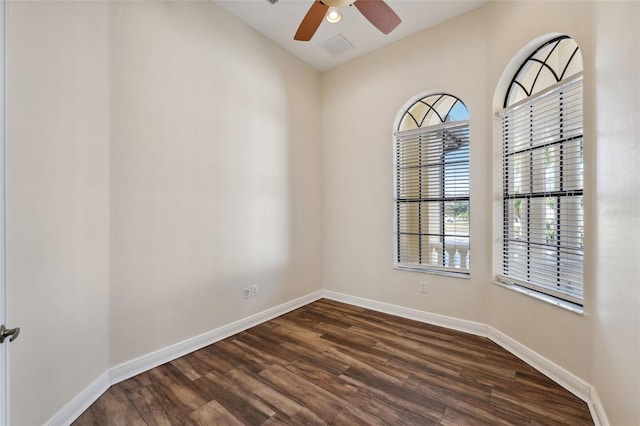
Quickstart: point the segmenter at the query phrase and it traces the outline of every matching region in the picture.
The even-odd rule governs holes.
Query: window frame
[[[468,111],[465,104],[457,97],[444,93],[437,93],[421,97],[410,105],[400,116],[394,137],[394,268],[404,270],[466,278],[470,278],[470,229],[463,235],[447,233],[447,214],[445,210],[446,203],[457,202],[466,203],[470,223],[470,193],[469,186],[470,164],[470,145]],[[402,182],[408,179],[401,174],[406,171],[407,163],[402,164],[401,145],[405,142],[417,143],[419,152],[418,157],[419,164],[415,166],[419,171],[420,188],[417,197],[403,197],[401,193]],[[402,237],[412,234],[401,228],[407,224],[402,220],[409,214],[401,212],[403,206],[407,206],[411,203],[418,203],[418,214],[417,225],[419,229],[416,236],[417,244],[408,246],[401,242]],[[423,173],[428,173],[433,164],[422,158],[421,150],[431,152],[439,146],[439,166],[437,186],[438,197],[430,196],[432,182],[427,177],[428,189],[422,190]],[[422,231],[422,223],[426,221],[428,229],[432,221],[428,216],[429,206],[423,220],[421,210],[423,204],[438,207],[438,233]],[[446,148],[452,134],[465,136],[461,139],[454,139],[466,153],[462,161],[447,159],[447,155],[461,148]],[[446,193],[447,182],[457,190],[458,173],[462,173],[466,178],[466,194],[451,196]],[[411,115],[412,108],[419,103],[427,105],[427,113],[422,118]],[[453,104],[447,111],[437,111],[437,103],[445,97],[453,99]],[[464,107],[465,120],[457,120],[449,115],[456,105]],[[406,261],[412,248],[419,252],[417,263]],[[408,114],[415,128],[400,131]],[[436,118],[437,124],[424,124],[429,113],[435,114],[430,119]],[[427,263],[433,255],[433,249],[438,257],[437,264]],[[436,98],[432,106],[424,100]],[[438,243],[431,243],[430,239],[439,238]],[[466,239],[466,243],[460,243],[460,239]],[[457,170],[462,165],[462,171]],[[425,154],[425,158],[431,154]]]
[[[584,131],[583,70],[565,75],[575,57],[581,58],[580,48],[569,36],[559,36],[539,45],[520,66],[514,75],[504,97],[504,109],[495,114],[503,130],[499,138],[501,170],[499,212],[501,227],[499,231],[498,271],[495,283],[581,314],[584,304],[584,149]],[[524,167],[529,173],[529,189],[518,194],[512,193],[509,187],[513,166],[508,161],[508,143],[505,139],[506,116],[519,108],[531,108],[528,121],[530,129],[553,127],[553,120],[547,121],[533,114],[533,108],[552,98],[557,93],[559,97],[557,112],[558,140],[549,142],[549,146],[558,146],[559,156],[557,171],[560,182],[559,190],[546,195],[545,191],[534,190],[534,184],[548,185],[548,177],[539,171],[548,167],[540,157],[534,161],[534,153],[543,148],[547,152],[546,142],[535,145],[532,138],[527,152],[530,157],[528,165]],[[543,225],[531,221],[528,211],[526,227],[526,268],[523,260],[513,260],[508,252],[517,245],[510,236],[511,221],[516,222],[508,204],[516,199],[527,200],[526,205],[531,206],[533,197],[544,197],[545,203],[550,198],[556,200],[554,207],[557,224],[552,224],[551,234],[552,242],[557,245],[555,257],[557,266],[556,289],[550,287],[547,282],[548,271],[531,273],[532,263],[531,235],[539,235]],[[564,147],[568,140],[563,134],[564,113],[563,94],[579,90],[579,106],[572,106],[573,123],[579,126],[579,134],[572,135],[573,141],[579,141],[579,161],[573,147],[573,162],[563,160]],[[554,72],[546,63],[554,49],[564,40],[570,40],[576,46],[559,72]],[[543,60],[535,59],[541,66],[528,89],[517,81],[525,67],[537,54],[555,43]],[[547,67],[556,79],[556,83],[535,90],[535,85],[543,67]],[[573,167],[571,178],[580,181],[580,187],[568,190],[561,185],[566,165]],[[511,94],[516,84],[527,96],[509,105]],[[577,220],[578,231],[561,227],[561,217]],[[534,255],[533,264],[548,256],[549,250],[540,247],[539,253]],[[579,265],[579,280],[572,281],[576,275],[576,265]],[[548,236],[546,243],[540,246],[551,247]],[[580,208],[576,209],[576,200],[580,201]],[[522,274],[523,268],[527,271],[524,278]],[[576,247],[578,237],[581,243]],[[508,271],[519,270],[513,274]]]

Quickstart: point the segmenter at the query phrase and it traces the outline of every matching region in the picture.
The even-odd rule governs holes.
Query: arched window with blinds
[[[395,268],[426,272],[469,276],[470,258],[469,217],[469,115],[465,104],[455,96],[441,93],[421,97],[400,113],[399,123],[394,134],[395,148],[395,175],[394,196],[395,218]]]
[[[584,222],[583,195],[584,185],[582,60],[580,50],[575,41],[567,36],[561,36],[542,44],[523,62],[513,77],[504,98],[504,109],[498,113],[502,128],[501,136],[502,158],[502,258],[498,281],[504,284],[518,286],[530,292],[579,306],[583,306],[583,264]]]

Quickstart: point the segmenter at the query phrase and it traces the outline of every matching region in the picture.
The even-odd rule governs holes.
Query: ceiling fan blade
[[[309,41],[314,35],[321,23],[329,8],[330,7],[317,0],[315,0],[311,7],[303,19],[294,37],[294,40],[303,41]]]
[[[383,33],[388,34],[401,23],[401,18],[382,0],[357,0],[354,4],[364,17]]]

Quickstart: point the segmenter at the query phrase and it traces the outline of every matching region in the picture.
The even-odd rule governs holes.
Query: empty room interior
[[[591,417],[584,425],[640,425],[640,1],[386,1],[403,21],[386,36],[368,22],[367,7],[383,2],[364,0],[339,8],[345,16],[335,27],[324,20],[310,42],[292,39],[307,10],[325,5],[311,0],[159,1],[9,1],[3,1],[3,111],[4,175],[2,324],[20,328],[19,339],[2,343],[1,425],[72,424],[114,386],[214,343],[226,345],[246,330],[254,330],[236,343],[248,351],[270,341],[284,360],[267,372],[231,363],[224,380],[252,372],[260,383],[290,383],[275,373],[294,374],[315,347],[333,353],[340,364],[319,363],[322,374],[336,371],[336,381],[316,385],[335,395],[336,386],[376,385],[367,368],[345,362],[348,343],[375,353],[386,378],[400,365],[394,344],[405,345],[426,363],[437,350],[419,331],[421,323],[432,335],[449,332],[477,354],[482,343],[540,373],[583,402]],[[360,422],[384,424],[382,397],[371,387],[323,421],[327,424],[346,424],[348,409]],[[253,424],[313,424],[312,392],[298,398],[290,414],[260,398],[262,413],[276,413]],[[471,413],[462,406],[425,414],[432,424],[463,424]],[[396,397],[433,385],[433,378],[414,368]],[[379,336],[366,326],[388,330],[397,326],[421,335],[408,343],[395,334]],[[322,342],[296,350],[293,343],[315,336]],[[428,24],[408,34],[404,27],[419,18]],[[211,403],[210,412],[232,416],[232,409]],[[322,42],[339,33],[342,37],[332,52]],[[215,424],[214,417],[190,417],[187,422]],[[362,40],[350,35],[350,24],[365,31]],[[408,16],[412,7],[420,8],[425,17]],[[260,333],[277,333],[283,343],[264,337]],[[521,423],[545,423],[523,415]],[[500,395],[489,390],[488,404]],[[418,409],[434,408],[413,400]],[[291,332],[294,322],[305,329]],[[528,394],[514,391],[513,400]]]

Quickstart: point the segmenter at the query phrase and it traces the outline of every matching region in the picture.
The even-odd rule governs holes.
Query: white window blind
[[[469,124],[467,120],[450,122],[395,133],[395,211],[396,267],[416,270],[463,274],[468,275],[470,254],[469,245]]]
[[[503,209],[502,268],[499,280],[506,283],[520,285],[579,305],[583,303],[583,148],[583,120],[582,73],[554,85],[507,108],[499,114],[502,120],[502,189]]]

